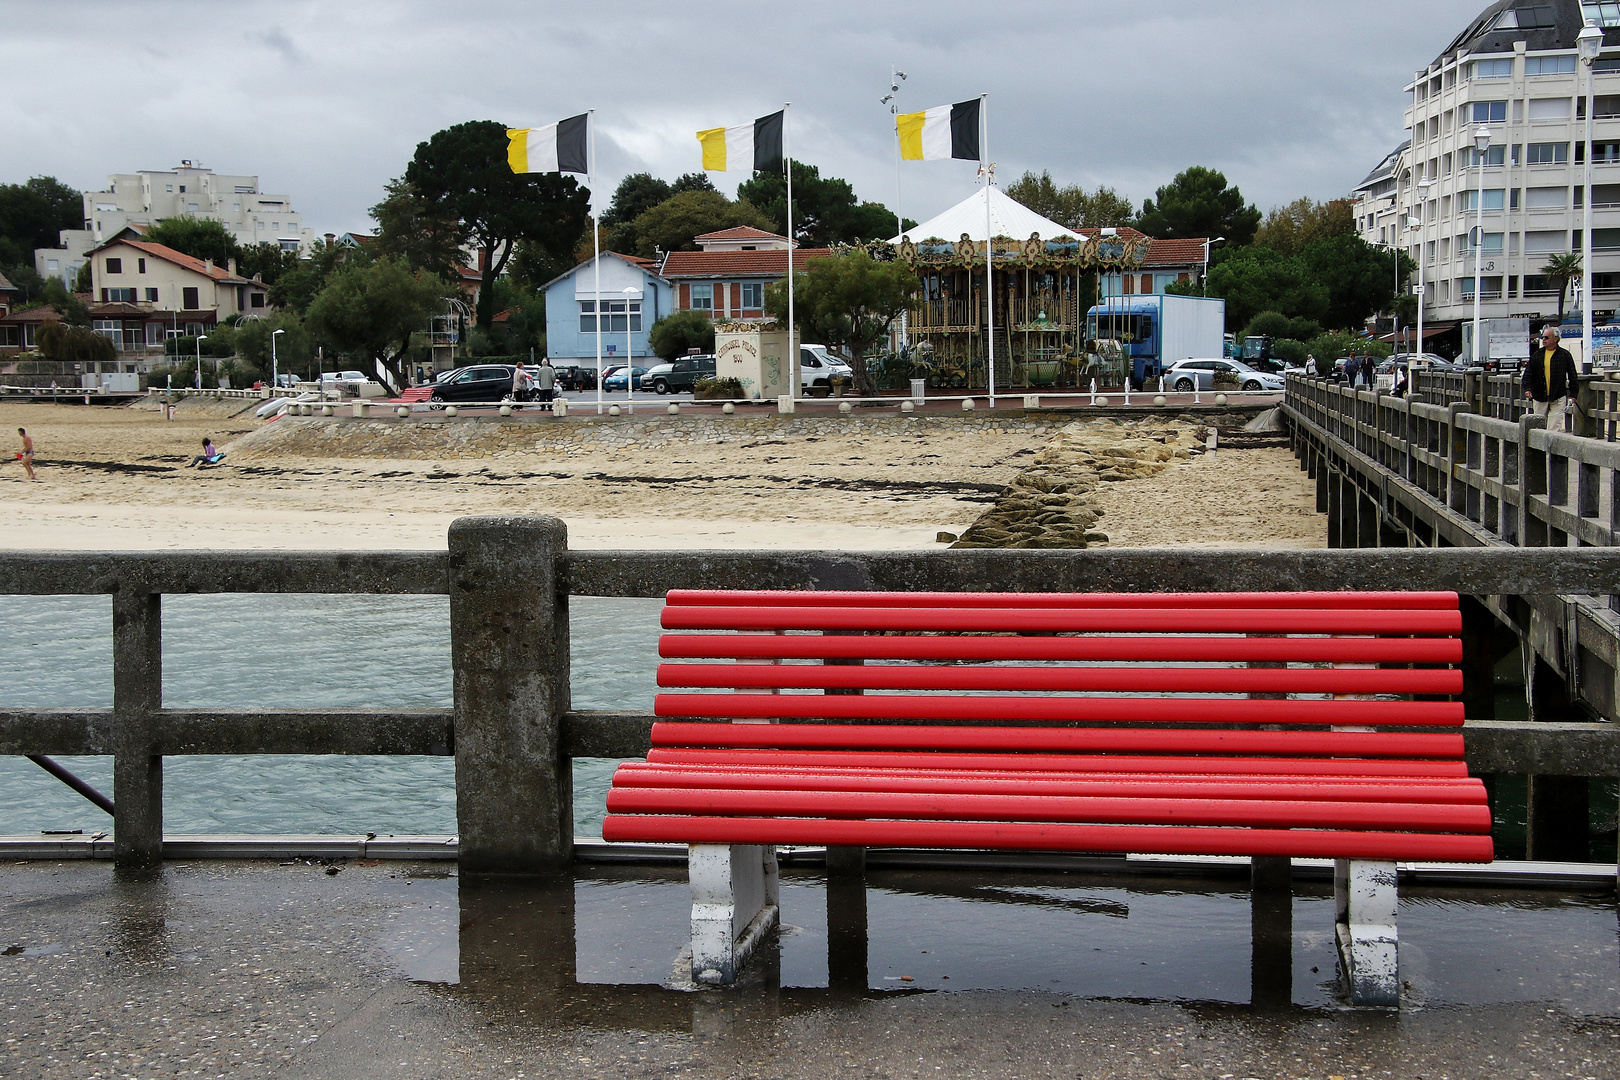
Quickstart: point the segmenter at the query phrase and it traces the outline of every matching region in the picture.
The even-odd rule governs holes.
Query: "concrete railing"
[[[149,866],[162,858],[162,758],[179,754],[454,754],[460,865],[467,872],[518,873],[558,870],[573,858],[572,757],[636,757],[648,751],[652,714],[571,709],[568,596],[659,597],[674,588],[1063,591],[1455,590],[1465,594],[1520,595],[1595,590],[1620,593],[1620,550],[1415,549],[1348,551],[1080,550],[976,550],[920,552],[571,551],[563,522],[547,518],[470,517],[452,523],[445,553],[164,552],[160,553],[0,553],[0,594],[112,596],[113,702],[111,709],[0,709],[0,754],[111,754],[114,759],[114,858],[125,867]],[[162,705],[162,599],[164,594],[235,593],[448,594],[454,705],[448,709],[291,709],[272,697],[254,709],[174,709]],[[1608,724],[1471,723],[1465,731],[1471,767],[1482,772],[1554,772],[1571,776],[1620,776],[1620,744]]]

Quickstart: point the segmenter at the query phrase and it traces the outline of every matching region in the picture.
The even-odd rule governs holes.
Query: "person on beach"
[[[34,452],[34,446],[33,441],[24,428],[18,427],[18,433],[22,441],[22,447],[19,457],[22,462],[30,480],[38,480],[33,468]]]
[[[535,383],[538,393],[538,400],[548,405],[554,400],[556,372],[548,357],[543,357],[535,373]]]
[[[210,438],[205,437],[202,443],[202,453],[191,461],[187,467],[194,467],[200,465],[214,465],[223,458],[224,454],[216,449]]]
[[[1533,351],[1522,380],[1525,398],[1529,400],[1532,414],[1545,417],[1547,430],[1564,431],[1567,403],[1573,402],[1577,389],[1576,373],[1572,355],[1559,344],[1561,335],[1558,327],[1549,325],[1541,331],[1541,346]]]

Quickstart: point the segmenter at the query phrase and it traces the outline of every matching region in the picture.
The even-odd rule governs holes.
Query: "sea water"
[[[236,594],[163,597],[164,705],[173,708],[447,708],[452,702],[448,598],[441,596],[337,596]],[[455,761],[447,756],[167,756],[164,761],[164,825],[169,833],[455,833]],[[0,628],[0,708],[107,708],[112,704],[111,610],[109,597],[6,597]],[[570,601],[573,703],[576,708],[651,711],[655,684],[659,599],[573,597]],[[109,831],[111,818],[25,758],[0,755],[0,834],[36,834],[45,830]],[[613,760],[580,758],[574,762],[576,832],[598,836]],[[105,794],[115,798],[110,756],[57,759]]]

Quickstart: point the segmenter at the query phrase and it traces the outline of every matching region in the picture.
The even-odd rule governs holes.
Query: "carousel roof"
[[[1072,231],[1031,210],[996,188],[980,187],[973,195],[936,216],[906,231],[905,235],[917,241],[934,237],[955,243],[965,232],[971,240],[982,243],[987,239],[985,201],[989,198],[989,223],[992,234],[1022,240],[1036,233],[1044,240],[1084,239]],[[890,242],[897,243],[904,237],[893,237]]]

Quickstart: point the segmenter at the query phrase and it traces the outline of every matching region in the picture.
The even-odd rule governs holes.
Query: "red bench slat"
[[[1464,744],[1461,734],[1382,732],[1271,731],[1097,727],[1065,728],[1009,727],[982,725],[734,724],[666,721],[653,724],[652,747],[734,748],[945,751],[949,750],[1091,753],[1103,752],[1205,754],[1443,757],[1461,759]]]
[[[1033,850],[1362,859],[1373,860],[1490,862],[1494,854],[1490,836],[1397,832],[1150,826],[810,819],[794,818],[609,815],[603,821],[603,837],[610,841],[710,844],[826,845],[1011,850]]]
[[[1459,663],[1463,657],[1460,638],[1313,637],[1079,636],[1054,637],[920,636],[794,634],[790,635],[686,634],[667,633],[660,637],[659,656],[670,659],[821,659],[1033,661],[1163,661],[1167,656],[1190,662],[1334,662],[1443,664]]]
[[[1463,678],[1460,669],[1221,668],[1072,667],[1052,665],[983,667],[898,665],[866,666],[722,664],[664,664],[656,670],[659,687],[839,689],[944,691],[1222,693],[1276,692],[1310,694],[1400,694],[1451,695],[1463,692]]]
[[[923,607],[1128,608],[1301,608],[1314,610],[1374,608],[1416,610],[1456,610],[1460,606],[1456,592],[1321,592],[1191,593],[981,593],[763,590],[670,590],[666,595],[666,605],[751,607],[792,606],[817,607]]]
[[[663,629],[691,630],[785,631],[790,630],[940,632],[1276,633],[1454,635],[1461,631],[1460,611],[1428,610],[1149,609],[1094,608],[1063,610],[1008,608],[822,608],[800,607],[752,608],[716,606],[664,607],[660,616]]]
[[[742,719],[790,718],[934,721],[943,720],[1020,722],[1085,722],[1293,724],[1352,726],[1460,726],[1465,722],[1461,702],[1436,702],[1284,699],[1072,697],[985,697],[975,696],[663,693],[655,696],[654,714],[663,717],[704,717]]]
[[[945,769],[1052,772],[1152,772],[1255,776],[1304,775],[1347,777],[1467,777],[1466,766],[1458,754],[1435,760],[1411,758],[1183,756],[1148,756],[1137,754],[1014,754],[925,752],[914,750],[880,751],[666,748],[655,747],[647,753],[647,762],[674,765],[695,764],[718,765],[743,764],[756,767],[848,767],[869,769],[923,767]]]
[[[1334,802],[1486,803],[1485,788],[1479,779],[1405,779],[1396,784],[1365,778],[1335,781],[1313,776],[1257,777],[1251,775],[1165,774],[1136,773],[1072,774],[910,769],[758,768],[736,765],[694,765],[676,766],[627,761],[615,769],[613,787],[700,788],[748,790],[841,791],[1089,796],[1129,794],[1139,797],[1199,799],[1232,798]]]
[[[727,815],[981,821],[1060,822],[1117,824],[1370,829],[1489,833],[1491,810],[1485,805],[1318,802],[1300,800],[1174,799],[1127,796],[1041,796],[996,794],[757,790],[615,787],[608,793],[607,812],[629,814],[691,814],[699,812]]]

